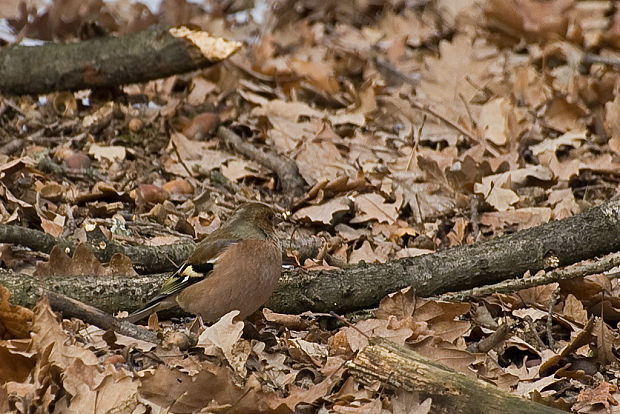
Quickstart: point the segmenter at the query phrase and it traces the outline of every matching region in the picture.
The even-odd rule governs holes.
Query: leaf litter
[[[609,65],[619,44],[618,12],[611,2],[539,1],[297,2],[294,7],[247,8],[250,3],[217,4],[217,14],[186,0],[165,1],[154,11],[140,3],[65,0],[19,8],[17,2],[2,3],[0,16],[13,31],[28,39],[75,41],[80,25],[94,20],[113,33],[135,32],[153,24],[190,23],[221,36],[246,41],[246,47],[228,62],[205,70],[123,87],[123,100],[89,91],[55,93],[44,96],[0,97],[0,220],[82,243],[114,239],[130,245],[146,245],[204,236],[218,227],[236,205],[251,198],[286,207],[276,174],[222,145],[214,135],[220,123],[231,126],[247,141],[293,160],[310,189],[291,209],[300,235],[319,234],[329,240],[322,256],[304,264],[316,270],[336,263],[382,262],[493,237],[576,214],[616,195],[619,180],[620,128],[617,65]],[[43,297],[33,311],[11,304],[9,290],[0,286],[0,411],[21,413],[36,410],[60,412],[301,412],[374,413],[432,412],[433,400],[417,393],[384,390],[379,384],[362,384],[347,373],[343,365],[368,343],[367,336],[381,336],[519,395],[576,412],[616,412],[618,405],[618,325],[620,310],[617,280],[597,275],[458,305],[420,298],[407,289],[384,298],[372,318],[340,327],[331,316],[318,314],[282,315],[266,310],[241,323],[228,314],[213,326],[153,320],[148,324],[170,338],[154,349],[74,320],[59,320]],[[58,247],[48,255],[6,245],[0,256],[4,268],[36,275],[133,274],[128,258],[119,255],[104,266],[85,248],[79,247],[71,258]],[[510,325],[509,336],[484,354],[467,351],[503,324]],[[599,53],[601,60],[588,63],[586,53]],[[15,35],[0,32],[4,42],[15,42]]]

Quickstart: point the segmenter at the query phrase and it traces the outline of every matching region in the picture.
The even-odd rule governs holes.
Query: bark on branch
[[[73,90],[108,87],[124,84],[143,82],[176,74],[200,69],[227,58],[240,48],[240,43],[210,36],[207,32],[191,31],[182,26],[169,28],[153,27],[139,33],[115,37],[109,36],[76,43],[62,44],[49,44],[34,47],[14,46],[0,50],[0,92],[6,94],[38,94],[61,90]]]
[[[78,318],[85,322],[92,324],[104,330],[112,330],[120,334],[155,344],[161,343],[158,333],[126,321],[118,319],[96,308],[75,300],[64,295],[49,291],[46,292],[50,305],[54,310],[62,313],[64,318],[68,319],[73,317]]]
[[[307,310],[322,312],[334,311],[342,313],[375,306],[384,296],[407,286],[412,286],[418,295],[428,296],[490,284],[521,276],[528,270],[533,273],[544,268],[546,255],[552,251],[562,266],[620,250],[620,198],[606,203],[575,216],[483,242],[445,250],[427,255],[403,259],[382,264],[362,264],[345,269],[316,271],[297,269],[284,272],[278,287],[266,305],[273,310],[284,313],[300,313]],[[35,278],[2,271],[0,280],[13,294],[14,303],[29,306],[34,304],[36,289],[40,287],[65,294],[109,312],[122,309],[130,311],[140,306],[156,293],[166,275],[156,275],[95,277],[91,276]]]
[[[130,258],[135,267],[153,273],[172,271],[175,263],[180,264],[189,256],[195,247],[194,243],[182,243],[173,245],[155,246],[130,246],[124,245],[114,240],[90,244],[94,255],[102,262],[108,262],[114,254],[119,253],[124,254]],[[0,243],[7,243],[24,246],[36,251],[50,253],[55,244],[63,249],[66,253],[72,255],[77,245],[69,240],[54,237],[46,233],[33,229],[10,225],[0,225]]]
[[[118,252],[129,257],[135,268],[144,273],[157,273],[177,270],[176,266],[184,261],[191,253],[196,245],[190,242],[158,246],[131,246],[122,244],[114,240],[107,240],[88,244],[98,260],[105,263],[109,262],[112,256]],[[41,231],[12,225],[0,225],[0,243],[5,243],[23,246],[39,252],[49,253],[56,244],[69,255],[73,254],[77,245],[69,240],[54,237]],[[295,250],[301,263],[308,258],[316,257],[323,241],[317,237],[295,238],[293,241],[284,240],[280,243],[284,252],[289,248]]]
[[[559,410],[517,397],[496,387],[452,370],[407,348],[381,338],[372,338],[369,345],[360,351],[353,361],[346,364],[349,369],[357,379],[364,383],[371,383],[378,380],[391,388],[420,392],[425,397],[432,397],[433,413],[480,413],[495,414],[512,413],[516,414],[537,413],[543,414],[564,413]]]

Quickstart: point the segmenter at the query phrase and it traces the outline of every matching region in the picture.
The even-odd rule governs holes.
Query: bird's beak
[[[281,223],[285,220],[286,220],[286,211],[283,212],[274,214],[272,218],[272,223],[275,228],[277,226]]]

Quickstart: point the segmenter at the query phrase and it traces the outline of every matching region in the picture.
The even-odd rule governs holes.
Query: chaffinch
[[[274,226],[279,217],[273,209],[261,203],[252,202],[239,207],[225,224],[202,240],[183,265],[168,279],[164,282],[158,295],[143,308],[128,316],[126,320],[136,322],[155,312],[179,306],[187,312],[201,316],[205,322],[214,322],[227,313],[236,309],[240,311],[239,317],[244,318],[256,311],[263,305],[272,293],[281,274],[282,255],[280,246],[275,235]]]

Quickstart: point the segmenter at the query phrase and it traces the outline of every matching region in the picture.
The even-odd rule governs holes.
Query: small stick
[[[553,312],[553,308],[559,299],[560,297],[560,287],[558,286],[553,292],[549,303],[547,319],[546,324],[548,343],[550,349],[555,352],[555,342],[552,333]]]
[[[537,331],[533,320],[529,315],[524,318],[525,321],[528,325],[531,333],[535,340],[536,340],[538,347],[534,347],[540,350],[541,350],[545,349],[545,345]]]
[[[181,156],[177,146],[173,138],[170,141],[175,152],[178,158],[180,163],[184,169],[185,169],[188,174],[190,178],[194,176],[193,174],[186,164]]]
[[[492,334],[476,343],[471,344],[467,349],[468,352],[473,353],[486,353],[492,349],[503,341],[508,337],[511,332],[513,326],[512,324],[504,323],[497,328]]]
[[[459,92],[458,95],[463,104],[465,108],[471,124],[475,129],[477,127],[477,123],[474,119],[471,112],[469,105],[465,98],[461,92]]]
[[[459,132],[474,142],[478,142],[478,140],[474,137],[472,133],[466,130],[459,125],[452,121],[435,111],[427,105],[421,104],[411,100],[411,105],[416,108],[420,110],[428,113],[436,117],[446,124]]]

